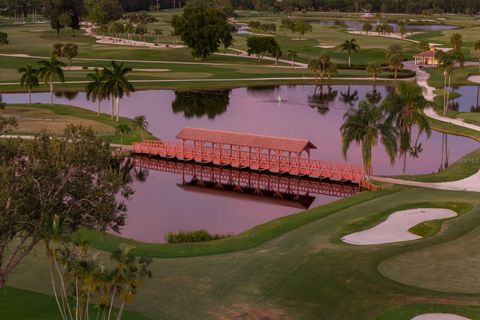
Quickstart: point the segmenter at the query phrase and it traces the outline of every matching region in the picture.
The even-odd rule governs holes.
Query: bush
[[[186,231],[172,232],[168,232],[165,236],[167,243],[178,243],[197,242],[217,240],[232,236],[229,234],[210,234],[207,230],[201,229],[203,230]]]

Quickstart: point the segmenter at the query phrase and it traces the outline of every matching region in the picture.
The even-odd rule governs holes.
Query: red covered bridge
[[[329,179],[339,181],[350,181],[368,189],[376,190],[376,187],[366,181],[363,166],[336,163],[328,161],[310,159],[310,150],[317,148],[309,140],[285,138],[227,131],[193,128],[185,128],[176,136],[180,141],[171,142],[156,140],[149,140],[132,144],[132,153],[156,156],[163,158],[172,158],[183,161],[194,161],[200,163],[208,163],[221,166],[225,165],[240,168],[278,173],[284,173],[296,176],[306,176],[323,179]]]

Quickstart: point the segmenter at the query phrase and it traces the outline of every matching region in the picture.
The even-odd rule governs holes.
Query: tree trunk
[[[110,95],[111,109],[111,117],[113,120],[114,114],[114,99],[113,94]]]
[[[101,110],[101,99],[98,99],[98,116],[100,116]]]
[[[2,289],[6,287],[6,283],[7,279],[6,275],[2,274],[0,274],[0,289]]]
[[[53,81],[51,78],[49,83],[50,87],[50,104],[53,105]]]
[[[120,97],[117,97],[116,100],[116,121],[119,122],[119,117],[120,101]]]
[[[349,53],[348,58],[348,68],[352,67],[351,66],[351,57]]]
[[[31,89],[29,86],[28,90],[29,94],[29,103],[31,106],[32,101],[31,103]]]

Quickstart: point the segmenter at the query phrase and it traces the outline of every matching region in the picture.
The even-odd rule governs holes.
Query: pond
[[[275,176],[258,175],[235,171],[217,172],[206,166],[189,167],[181,164],[162,161],[151,162],[147,159],[137,158],[138,167],[149,168],[146,181],[134,181],[135,194],[128,204],[127,223],[122,232],[123,236],[149,242],[163,242],[165,233],[171,231],[205,229],[213,233],[238,233],[264,222],[300,211],[305,208],[327,203],[356,192],[351,186],[340,186]],[[311,85],[296,85],[247,88],[242,88],[224,91],[202,92],[161,90],[139,91],[121,101],[121,115],[129,117],[146,114],[153,134],[162,139],[174,140],[176,135],[183,127],[195,127],[237,131],[296,138],[309,138],[318,149],[312,150],[312,158],[361,164],[360,148],[354,145],[345,161],[341,151],[341,136],[339,130],[345,112],[363,99],[379,100],[387,95],[390,88],[378,85],[373,95],[372,86],[362,85],[341,85],[316,87]],[[446,162],[452,162],[480,146],[480,144],[470,139],[433,132],[429,139],[424,134],[419,140],[423,149],[418,156],[409,154],[407,161],[407,174],[431,173],[436,171]],[[391,166],[383,148],[379,146],[373,152],[374,173],[378,175],[402,174],[402,160]],[[55,98],[56,103],[70,104],[96,110],[96,105],[86,100],[84,92]],[[28,98],[26,94],[4,94],[5,102],[26,102]],[[49,102],[49,93],[33,94],[33,102]],[[222,174],[229,179],[214,185],[211,178]],[[109,112],[109,104],[103,103],[103,112]],[[275,102],[279,95],[282,99],[281,103]],[[444,148],[447,140],[449,148]]]
[[[460,94],[460,96],[456,98],[450,100],[449,105],[449,109],[454,111],[467,112],[480,112],[480,85],[473,85],[469,86],[459,86],[453,88],[452,92]]]
[[[337,20],[326,19],[322,20],[314,20],[309,22],[316,24],[344,26],[349,30],[362,30],[363,24],[367,21],[355,20]],[[436,24],[432,25],[418,24],[407,24],[407,32],[424,31],[435,31],[450,30],[458,28],[457,26],[450,25]],[[393,27],[394,31],[397,31],[399,27],[397,23],[388,23]],[[374,29],[378,22],[374,21],[370,21]],[[384,24],[384,21],[379,22]]]

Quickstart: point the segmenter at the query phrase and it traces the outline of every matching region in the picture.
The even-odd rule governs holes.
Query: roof
[[[177,136],[178,139],[187,140],[192,140],[226,144],[260,148],[299,153],[305,150],[317,148],[309,140],[286,138],[279,137],[236,132],[226,131],[195,128],[184,128]]]
[[[435,50],[428,50],[430,51],[425,51],[420,53],[416,55],[415,56],[415,57],[426,58],[435,58],[435,54],[436,54]]]

